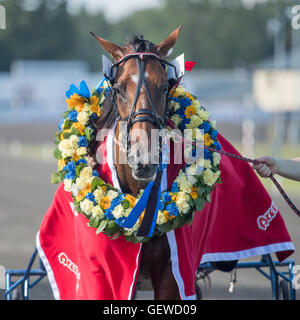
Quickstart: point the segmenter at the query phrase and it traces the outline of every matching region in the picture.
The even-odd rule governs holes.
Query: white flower
[[[84,200],[80,202],[80,207],[83,212],[87,214],[93,213],[92,212],[93,206],[93,202],[87,199],[84,199]]]
[[[167,222],[166,216],[164,212],[160,210],[158,212],[157,220],[157,224],[160,225],[161,225]]]
[[[79,121],[82,125],[86,125],[88,123],[89,117],[88,113],[84,111],[82,111],[78,113],[77,117],[78,123]]]
[[[86,180],[92,177],[92,168],[90,167],[84,167],[80,172],[80,178],[84,179],[85,180]]]
[[[105,218],[104,217],[104,213],[100,206],[98,205],[97,205],[93,207],[92,210],[92,215],[95,217],[96,216],[100,218],[101,219]]]
[[[79,155],[79,156],[87,154],[87,148],[85,147],[78,147],[76,151],[77,155]]]
[[[105,194],[101,187],[97,187],[97,188],[93,193],[93,194],[95,197],[95,201],[99,203],[101,200],[105,195]]]
[[[178,127],[181,122],[182,122],[182,118],[177,114],[175,114],[171,117],[171,121],[174,123],[175,127]]]
[[[71,135],[69,139],[70,141],[70,143],[73,149],[77,148],[78,147],[78,143],[79,139],[78,136],[74,135]]]
[[[176,180],[179,185],[179,189],[184,192],[189,193],[191,192],[192,182],[188,180],[186,175],[184,173],[180,172],[180,173]]]
[[[123,216],[124,210],[123,206],[121,205],[123,204],[118,204],[120,205],[116,206],[112,213],[113,216],[117,219]]]
[[[199,110],[197,111],[199,112],[197,112],[201,119],[205,121],[208,121],[210,115],[209,112],[201,109]]]
[[[70,179],[64,179],[64,190],[68,192],[71,192],[72,188],[72,180]]]
[[[189,196],[184,192],[181,191],[177,193],[178,198],[176,204],[181,213],[187,213],[189,211],[190,207],[188,202],[189,198]]]
[[[73,156],[74,152],[74,149],[70,140],[69,139],[65,139],[59,142],[58,148],[61,152],[62,153],[62,157],[65,158]]]
[[[86,188],[87,186],[91,181],[87,179],[85,179],[78,177],[80,178],[76,178],[76,185],[80,191],[81,190],[82,190]]]
[[[90,104],[89,103],[85,103],[83,109],[83,111],[88,112],[90,111]]]
[[[190,128],[190,129],[194,128],[198,128],[203,122],[203,120],[197,115],[192,115],[190,119],[190,123],[186,125],[186,128]]]
[[[219,171],[218,170],[215,174],[212,170],[208,169],[206,169],[203,174],[203,180],[205,184],[209,186],[213,186],[218,178],[219,178],[221,172]]]
[[[216,129],[216,122],[217,121],[213,120],[211,122],[210,120],[211,127],[214,129]]]
[[[118,193],[117,192],[113,190],[109,190],[107,193],[107,195],[110,199],[111,200],[112,200],[118,196]]]
[[[205,159],[204,162],[204,168],[206,168],[211,169],[212,165],[211,166],[211,161],[209,159]]]
[[[215,152],[213,154],[213,164],[214,166],[218,166],[220,164],[221,156],[219,153]]]

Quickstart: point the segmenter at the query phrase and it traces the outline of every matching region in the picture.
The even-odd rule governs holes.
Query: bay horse
[[[97,124],[97,128],[112,128],[117,121],[115,129],[114,161],[119,182],[122,192],[137,195],[141,189],[145,189],[146,185],[155,178],[158,164],[153,164],[147,152],[151,142],[151,130],[164,128],[167,117],[169,98],[169,83],[167,77],[166,64],[168,63],[165,58],[176,42],[182,26],[178,26],[170,35],[157,45],[149,41],[143,39],[143,36],[135,36],[133,40],[128,42],[123,46],[119,46],[92,33],[106,52],[116,61],[115,67],[115,74],[111,80],[112,88],[104,103],[101,115]],[[143,243],[141,252],[140,275],[145,278],[150,278],[154,291],[154,300],[181,300],[177,283],[173,275],[170,256],[170,249],[166,235],[151,238],[147,243]],[[131,143],[125,144],[125,149],[117,138],[123,135],[119,119],[127,122],[128,135],[135,129],[146,132],[146,138],[140,135],[137,139],[145,148],[145,154],[136,154],[131,148]],[[120,157],[128,157],[128,163],[122,163]],[[136,161],[130,161],[132,157]]]

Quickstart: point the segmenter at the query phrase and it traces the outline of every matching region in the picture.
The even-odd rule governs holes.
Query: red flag
[[[196,63],[197,62],[191,61],[186,61],[185,64],[185,70],[190,71],[192,70]]]

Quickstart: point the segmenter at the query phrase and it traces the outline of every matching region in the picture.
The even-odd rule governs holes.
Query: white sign
[[[299,30],[300,28],[300,5],[296,5],[292,7],[292,13],[293,17],[291,22],[292,24],[292,28],[296,30]]]
[[[3,5],[0,5],[0,29],[6,29],[6,11]]]
[[[300,110],[300,71],[288,70],[259,70],[254,73],[253,78],[253,94],[255,102],[260,109],[270,112],[280,112]]]

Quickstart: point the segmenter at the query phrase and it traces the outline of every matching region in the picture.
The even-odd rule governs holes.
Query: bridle
[[[130,59],[135,59],[137,64],[138,70],[138,76],[137,85],[133,101],[131,105],[129,115],[124,118],[122,118],[118,109],[116,100],[117,94],[115,90],[113,90],[113,98],[116,108],[116,112],[117,120],[120,120],[126,122],[126,126],[124,126],[124,131],[127,131],[127,147],[128,145],[128,140],[129,132],[132,127],[135,123],[142,122],[148,122],[152,124],[155,128],[160,129],[164,128],[169,116],[169,112],[170,94],[169,95],[170,87],[174,86],[177,82],[177,71],[175,66],[167,61],[168,60],[163,59],[156,54],[152,52],[132,52],[134,53],[129,53],[124,56],[114,64],[112,66],[110,70],[110,74],[105,76],[107,77],[114,89],[114,83],[116,74],[119,67],[121,63],[125,62]],[[164,113],[161,117],[158,113],[157,109],[154,104],[150,92],[144,73],[145,69],[145,57],[151,57],[159,61],[166,70],[166,65],[174,68],[176,79],[169,79],[169,86],[168,90],[166,94],[166,105]],[[142,109],[136,109],[137,102],[141,89],[143,84],[151,107],[151,110],[140,108]]]

